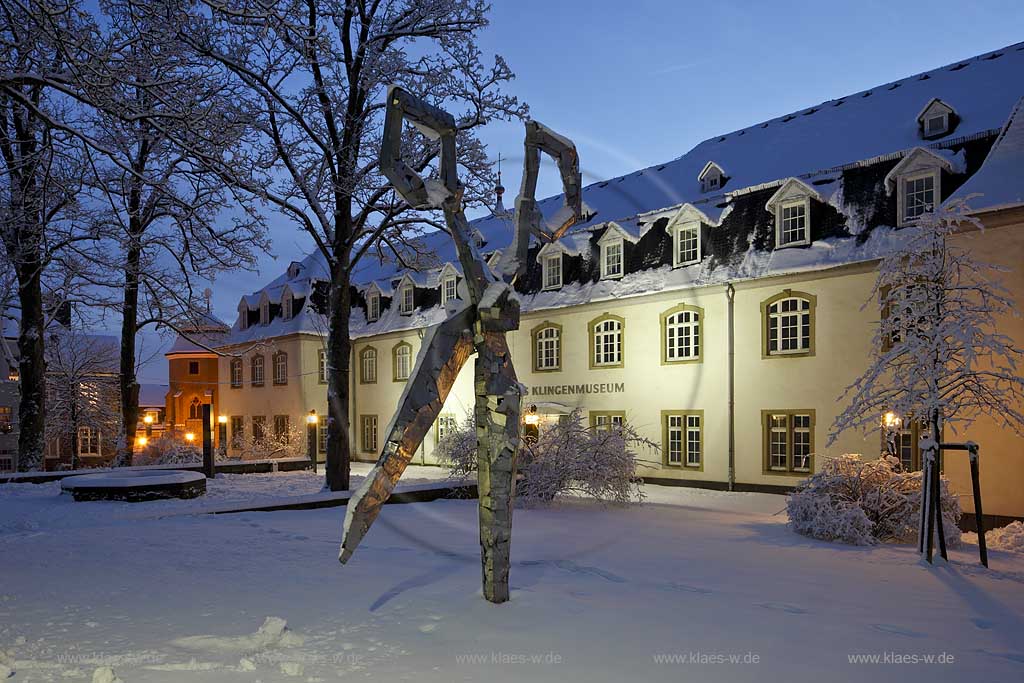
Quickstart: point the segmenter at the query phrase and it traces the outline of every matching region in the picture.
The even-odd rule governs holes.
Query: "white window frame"
[[[455,433],[458,429],[458,422],[456,416],[451,413],[442,413],[437,417],[436,428],[435,442],[439,443],[451,433]]]
[[[251,384],[254,386],[263,386],[265,383],[265,358],[262,354],[254,357],[250,360],[251,376]]]
[[[320,418],[317,424],[317,447],[318,453],[326,453],[328,444],[329,426],[328,419]]]
[[[794,294],[776,300],[767,305],[765,322],[767,347],[765,350],[768,356],[782,356],[796,354],[808,354],[814,349],[814,327],[815,303],[807,298]],[[784,325],[789,317],[796,317],[796,331],[797,349],[783,349],[783,327],[794,327],[790,325]],[[801,302],[800,307],[794,311],[783,311],[783,302],[794,301]],[[807,335],[803,334],[805,325],[803,316],[807,316]],[[774,335],[771,322],[775,320]],[[772,350],[773,340],[776,348]],[[803,308],[802,304],[806,304],[807,308]]]
[[[702,358],[701,340],[702,311],[694,307],[685,307],[670,314],[665,317],[664,334],[664,344],[665,354],[664,359],[666,363],[677,363],[698,361]],[[682,344],[685,339],[689,344]],[[689,320],[683,320],[684,316]]]
[[[86,426],[80,426],[77,433],[78,447],[78,455],[102,457],[102,449],[101,430]]]
[[[624,415],[612,412],[605,412],[599,411],[592,415],[592,427],[596,433],[608,432],[614,429],[622,429],[625,421]]]
[[[458,299],[457,288],[457,277],[454,275],[449,275],[442,278],[441,283],[441,306],[445,306],[448,301]]]
[[[377,383],[378,364],[377,351],[375,347],[366,347],[360,353],[360,383],[367,384]]]
[[[624,239],[620,237],[617,239],[611,239],[601,244],[601,279],[618,279],[622,278],[624,271]],[[618,253],[618,267],[617,272],[612,272],[610,258],[614,248]]]
[[[556,325],[548,325],[536,331],[535,335],[535,371],[553,371],[561,369],[561,328]]]
[[[701,180],[701,190],[703,194],[715,190],[720,189],[721,185],[721,174],[712,168]]]
[[[399,313],[402,315],[408,315],[412,314],[415,308],[414,300],[414,285],[408,283],[400,285],[399,292]]]
[[[269,301],[263,300],[260,304],[260,324],[264,326],[270,324],[270,314]]]
[[[292,320],[293,315],[294,298],[289,291],[282,298],[282,319],[285,321]]]
[[[399,343],[394,350],[394,361],[395,365],[394,372],[394,381],[407,381],[411,375],[412,365],[413,367],[412,350],[411,344],[406,343]]]
[[[376,453],[378,441],[378,419],[376,415],[363,415],[361,420],[362,424],[361,444],[363,452],[372,453]]]
[[[624,363],[624,322],[616,317],[603,317],[591,324],[591,365],[596,368],[611,367],[622,367]],[[611,337],[611,353],[606,353],[606,337]]]
[[[685,221],[677,224],[673,229],[673,267],[680,267],[695,264],[701,262],[702,248],[701,224],[700,221]],[[683,232],[693,233],[696,244],[696,254],[694,258],[688,259],[681,258],[681,248],[683,244]]]
[[[235,358],[230,361],[229,367],[230,379],[230,386],[233,388],[239,388],[243,386],[243,362],[240,358]]]
[[[941,169],[936,167],[902,175],[897,178],[898,188],[898,222],[901,227],[914,225],[924,216],[934,211],[936,206],[941,200]],[[907,185],[911,182],[931,178],[933,183],[931,208],[914,217],[907,216],[908,204],[907,206],[908,192]]]
[[[542,275],[542,290],[547,291],[560,289],[563,284],[563,272],[562,253],[560,252],[546,254],[541,257]]]
[[[273,384],[278,385],[282,385],[287,384],[288,376],[288,355],[284,352],[278,352],[272,356],[273,368]]]
[[[782,248],[806,245],[810,244],[811,227],[810,212],[810,197],[797,197],[788,199],[780,200],[776,206],[776,248]],[[803,210],[803,238],[784,242],[785,230],[785,213],[787,209],[792,209],[800,206]]]
[[[933,115],[925,114],[922,125],[923,131],[923,136],[927,138],[935,137],[944,135],[949,132],[949,115],[946,111]],[[931,130],[929,126],[930,122],[936,119],[941,119],[941,129]]]
[[[372,291],[367,296],[367,311],[366,316],[368,322],[374,322],[380,319],[380,293],[376,291]]]
[[[322,384],[328,383],[328,373],[327,350],[322,348],[318,350],[318,382]]]

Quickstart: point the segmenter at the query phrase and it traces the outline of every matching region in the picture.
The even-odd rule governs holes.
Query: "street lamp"
[[[148,444],[148,438],[145,436],[138,436],[136,442],[138,447],[143,448]]]
[[[319,420],[315,408],[309,412],[307,419],[307,437],[308,453],[314,474],[317,474],[317,447],[318,443],[317,434],[317,428]]]
[[[885,440],[887,453],[894,458],[898,457],[898,452],[897,435],[901,425],[902,420],[896,413],[889,411],[883,415],[882,421],[882,425],[884,429]]]
[[[152,436],[152,429],[154,421],[153,415],[148,413],[143,417],[143,421],[145,425],[146,435],[147,440]]]
[[[523,416],[524,430],[524,441],[532,443],[536,442],[539,436],[539,432],[540,416],[537,412],[537,405],[531,405],[528,412]]]
[[[223,457],[226,456],[227,450],[227,427],[228,417],[225,415],[219,415],[217,419],[218,425],[218,437],[219,449]]]
[[[9,369],[8,379],[12,382],[18,382],[20,378],[19,368],[15,366],[11,366]]]
[[[195,439],[195,434],[192,432],[186,432],[184,436],[186,441],[192,443]]]

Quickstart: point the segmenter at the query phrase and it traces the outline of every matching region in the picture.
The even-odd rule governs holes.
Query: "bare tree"
[[[35,75],[60,71],[66,65],[67,47],[55,44],[48,33],[39,29],[37,13],[53,23],[76,27],[82,18],[77,13],[33,2],[24,4],[15,0],[0,0],[0,64],[4,65],[0,80],[0,203],[0,239],[17,280],[19,319],[18,357],[20,374],[19,431],[19,469],[34,469],[43,462],[46,364],[44,350],[45,318],[43,276],[53,256],[74,239],[83,222],[77,198],[81,189],[82,150],[78,140],[55,121],[72,119],[75,115],[73,104]]]
[[[213,280],[220,271],[255,267],[255,251],[266,250],[262,217],[256,212],[251,195],[234,196],[215,172],[194,160],[188,150],[202,145],[205,154],[222,155],[239,143],[245,132],[245,121],[231,115],[233,95],[220,72],[201,65],[175,38],[182,18],[175,3],[162,3],[151,8],[120,0],[101,3],[107,17],[101,68],[82,64],[77,79],[78,96],[94,106],[88,125],[93,186],[97,201],[111,219],[109,238],[116,247],[98,260],[97,284],[121,290],[114,304],[121,317],[120,388],[122,436],[118,464],[130,464],[138,417],[137,334],[148,325],[204,329],[208,310],[200,303],[195,281]],[[112,282],[107,275],[120,274]]]
[[[239,101],[240,114],[254,123],[254,134],[245,144],[222,155],[207,154],[206,161],[228,184],[264,199],[311,237],[331,272],[327,298],[329,435],[326,472],[328,486],[335,491],[349,488],[349,385],[353,272],[362,261],[378,257],[410,268],[426,265],[415,237],[425,229],[445,229],[439,214],[411,214],[405,202],[395,196],[377,168],[386,88],[390,83],[462,113],[457,120],[461,164],[467,177],[464,199],[471,204],[484,202],[494,183],[483,147],[472,131],[493,119],[524,116],[527,108],[499,90],[513,75],[501,57],[485,67],[474,39],[486,24],[487,5],[481,0],[296,0],[274,4],[255,0],[202,0],[179,39],[231,75],[247,92]],[[427,174],[437,166],[438,143],[410,133],[404,141],[412,167]]]

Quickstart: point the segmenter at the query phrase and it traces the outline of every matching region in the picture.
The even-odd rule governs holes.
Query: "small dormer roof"
[[[938,167],[949,172],[953,172],[953,165],[949,158],[925,147],[915,147],[903,157],[901,161],[886,175],[884,181],[887,189],[890,193],[895,186],[897,177],[914,170],[930,167]]]
[[[688,202],[681,205],[676,213],[671,217],[666,226],[666,230],[670,231],[675,226],[682,223],[697,221],[711,225],[716,225],[716,222],[710,219],[704,212],[697,208],[691,203]]]
[[[797,197],[810,197],[823,202],[821,195],[811,186],[797,178],[792,177],[785,180],[778,189],[766,203],[765,207],[767,211],[773,212],[777,204],[784,200]]]
[[[923,123],[925,118],[936,111],[948,114],[955,113],[953,107],[937,97],[933,97],[919,112],[916,119],[918,123]]]
[[[540,263],[544,257],[555,253],[562,254],[571,254],[570,250],[559,240],[546,243],[539,250],[536,258],[538,263]]]
[[[450,262],[446,262],[442,268],[441,268],[438,276],[440,282],[447,277],[454,276],[459,277],[459,272]]]
[[[698,181],[703,181],[706,176],[713,170],[723,177],[725,174],[724,170],[720,165],[713,161],[708,161],[702,169],[697,178]]]
[[[289,279],[294,279],[298,277],[301,273],[304,268],[303,263],[299,261],[292,261],[289,265],[287,271],[287,275]]]
[[[638,240],[618,223],[614,221],[610,221],[605,224],[607,228],[602,236],[597,243],[602,246],[612,241],[616,241],[620,238],[635,244]]]

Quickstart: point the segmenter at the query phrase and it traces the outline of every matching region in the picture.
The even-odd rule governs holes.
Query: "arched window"
[[[400,342],[393,347],[393,381],[406,381],[411,374],[412,364],[412,346],[407,342]]]
[[[360,382],[364,384],[371,384],[377,382],[377,350],[373,347],[366,347],[360,353]]]
[[[264,382],[264,357],[261,355],[257,355],[251,358],[251,386],[263,386]]]
[[[189,419],[202,419],[202,410],[201,403],[198,397],[194,397],[191,402],[189,406]]]
[[[273,357],[273,383],[276,385],[285,385],[288,381],[288,355],[284,352],[278,352]]]
[[[591,357],[590,368],[618,368],[624,366],[624,341],[623,337],[624,319],[618,316],[605,314],[590,322]]]
[[[230,360],[230,386],[233,388],[240,388],[243,383],[243,371],[241,359],[237,359]]]
[[[763,348],[766,357],[779,356],[814,355],[814,315],[816,299],[813,295],[787,290],[762,303],[763,327]]]
[[[702,344],[702,326],[703,310],[697,307],[685,305],[679,305],[661,314],[662,344],[662,363],[669,363],[699,362],[701,358]]]
[[[532,330],[534,354],[533,371],[538,372],[549,372],[561,370],[561,341],[562,329],[559,324],[545,322]]]

